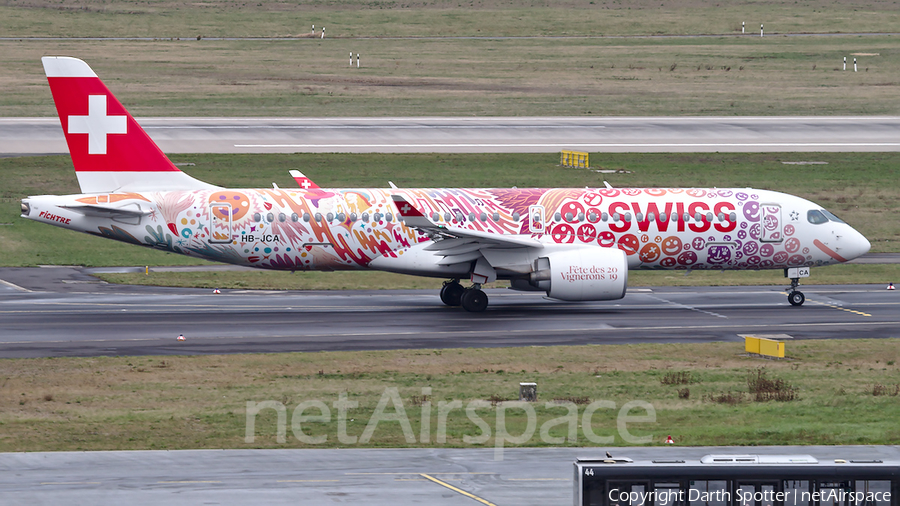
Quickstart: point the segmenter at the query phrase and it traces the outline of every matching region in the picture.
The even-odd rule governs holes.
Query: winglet
[[[302,172],[298,170],[290,170],[289,172],[292,177],[297,183],[301,188],[308,189],[316,189],[320,188],[319,186],[306,176]]]
[[[391,196],[400,217],[407,225],[414,228],[427,229],[435,229],[439,227],[426,217],[421,211],[411,204],[401,195],[392,194]]]

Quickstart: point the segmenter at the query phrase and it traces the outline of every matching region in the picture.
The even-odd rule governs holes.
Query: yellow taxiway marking
[[[458,488],[438,479],[428,475],[429,474],[420,473],[420,477],[421,476],[431,481],[447,488],[467,497],[468,497],[488,506],[496,506],[496,505],[484,499],[478,497],[470,493]]]
[[[816,301],[812,301],[810,302],[828,307],[855,314],[867,317],[872,317],[872,315],[867,313],[850,309],[845,308],[832,304]]]

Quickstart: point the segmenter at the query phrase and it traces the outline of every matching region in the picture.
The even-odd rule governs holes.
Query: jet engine
[[[626,292],[628,269],[625,252],[617,248],[581,247],[555,251],[534,260],[534,270],[527,281],[530,286],[546,292],[549,297],[568,301],[611,300],[623,298]]]

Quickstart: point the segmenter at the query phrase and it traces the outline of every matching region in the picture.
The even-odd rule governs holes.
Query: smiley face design
[[[659,245],[655,243],[647,243],[640,251],[639,258],[642,262],[646,263],[650,263],[654,262],[660,258],[661,252]]]
[[[738,232],[737,237],[742,240],[747,238],[747,234],[745,230],[741,230],[739,231]]]
[[[686,251],[677,257],[678,264],[684,266],[689,266],[693,265],[697,262],[698,258],[696,253],[692,251]]]
[[[750,265],[756,265],[760,264],[761,260],[762,259],[758,256],[755,255],[747,257],[747,263]]]
[[[589,224],[582,224],[577,231],[577,236],[580,241],[585,243],[589,243],[593,242],[596,237],[597,233],[595,227]]]
[[[794,234],[795,230],[794,226],[789,224],[784,227],[784,233],[786,236],[790,236]]]
[[[749,196],[745,193],[743,192],[739,192],[735,194],[735,196],[739,201],[743,201],[747,200]]]
[[[806,258],[802,255],[794,255],[789,258],[788,263],[790,265],[796,266],[801,265],[806,261]]]
[[[664,267],[670,268],[675,266],[677,262],[676,258],[672,257],[665,257],[667,258],[663,258],[660,262],[660,265]]]
[[[632,255],[637,253],[640,244],[637,237],[632,234],[626,234],[619,238],[618,243],[618,247],[626,253],[626,255]]]
[[[779,252],[774,255],[773,260],[776,264],[784,264],[788,259],[788,254],[789,253],[781,251],[783,252]]]
[[[770,244],[765,244],[760,248],[759,253],[762,257],[767,257],[765,258],[771,257],[774,253],[774,247]]]
[[[732,253],[730,247],[726,246],[711,246],[707,252],[707,262],[714,264],[724,264],[731,260]]]
[[[584,204],[590,207],[597,207],[601,205],[603,198],[603,196],[598,193],[594,192],[588,192],[583,195],[582,200]]]
[[[579,203],[574,201],[570,201],[562,206],[561,213],[563,220],[569,223],[574,223],[578,221],[579,214],[584,212],[584,207]]]
[[[785,248],[788,253],[796,253],[800,248],[800,241],[796,238],[789,238],[785,243]]]
[[[759,223],[756,223],[751,226],[749,230],[749,234],[750,238],[755,240],[759,240],[760,234],[760,230],[761,228]]]
[[[649,188],[644,190],[646,194],[651,196],[658,197],[665,195],[668,192],[664,189],[653,188]]]
[[[687,195],[695,198],[699,198],[703,197],[707,194],[704,190],[700,189],[688,189],[686,192]]]
[[[698,238],[694,238],[691,244],[694,249],[699,251],[703,249],[705,244],[705,240],[703,238],[697,237]]]
[[[615,236],[612,232],[608,231],[601,231],[598,235],[598,244],[602,247],[613,247],[615,244]]]
[[[750,201],[745,203],[743,207],[743,213],[746,220],[753,222],[759,221],[759,214],[760,208],[759,203],[754,201]]]
[[[663,240],[661,244],[661,250],[664,255],[668,256],[672,256],[677,254],[681,251],[682,247],[682,241],[676,236],[670,236]]]
[[[575,239],[575,231],[572,226],[562,222],[552,229],[551,236],[554,242],[559,243],[573,243]]]
[[[759,248],[758,243],[754,242],[747,242],[743,247],[742,251],[746,255],[753,255],[757,253]]]
[[[223,220],[229,219],[228,213],[230,212],[230,218],[233,222],[239,220],[246,215],[250,207],[250,203],[248,197],[244,194],[240,192],[228,191],[216,191],[211,194],[209,198],[209,204],[229,204],[230,208],[223,206],[217,206],[212,208],[213,212],[218,219]]]
[[[627,188],[622,190],[622,194],[629,196],[636,196],[640,194],[642,190],[640,189],[631,188]]]
[[[617,189],[613,188],[605,188],[597,191],[597,193],[603,197],[614,197],[618,196],[621,192]]]

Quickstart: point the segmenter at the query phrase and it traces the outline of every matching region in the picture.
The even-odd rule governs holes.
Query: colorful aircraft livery
[[[508,188],[322,189],[298,171],[291,172],[299,187],[290,189],[225,189],[194,179],[173,165],[83,60],[65,57],[46,57],[42,59],[83,195],[29,197],[22,201],[22,217],[130,243],[221,262],[287,271],[369,269],[449,279],[441,291],[442,302],[474,312],[486,310],[488,300],[480,286],[498,279],[510,280],[511,289],[544,292],[550,297],[569,301],[621,299],[626,293],[628,269],[791,269],[790,304],[801,305],[805,298],[796,286],[809,267],[845,262],[866,253],[871,245],[862,235],[814,202],[778,192],[752,189],[651,188],[523,189]],[[464,288],[459,281],[469,280],[472,287]]]

